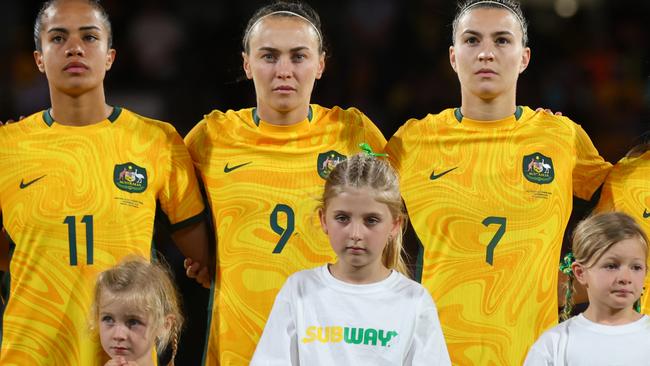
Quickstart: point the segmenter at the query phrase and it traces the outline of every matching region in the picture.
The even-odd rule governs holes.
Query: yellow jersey
[[[258,119],[253,108],[224,112],[214,111],[205,117],[184,139],[205,186],[217,235],[217,271],[212,300],[208,339],[203,361],[205,365],[248,365],[272,307],[276,295],[289,275],[299,270],[315,267],[334,260],[335,255],[320,227],[317,211],[326,176],[336,164],[347,157],[360,151],[358,145],[365,141],[378,151],[382,151],[386,141],[376,126],[357,109],[325,108],[312,103],[308,118],[296,124],[285,126],[274,125]]]
[[[116,107],[109,119],[87,126],[75,127],[58,124],[47,111],[37,113],[20,122],[0,127],[0,210],[4,226],[11,241],[9,296],[3,316],[0,361],[1,365],[103,365],[106,360],[98,338],[89,328],[89,316],[96,275],[114,265],[127,255],[151,256],[154,217],[158,203],[171,223],[180,226],[201,218],[204,209],[192,162],[182,139],[171,125],[139,116],[127,110]]]
[[[624,157],[616,164],[606,179],[596,211],[619,211],[624,212],[632,216],[645,232],[650,237],[650,149],[637,157]],[[647,295],[650,288],[650,277],[646,276],[645,290],[641,300],[641,312],[647,315],[650,310],[650,296]]]
[[[409,120],[389,141],[386,150],[400,175],[402,193],[413,227],[422,245],[416,275],[435,300],[452,361],[455,365],[522,365],[528,349],[542,332],[557,322],[557,277],[563,233],[572,209],[572,194],[588,200],[602,183],[611,166],[601,158],[582,128],[566,118],[535,112],[526,107],[518,107],[515,115],[502,120],[485,122],[464,118],[458,109],[448,109],[420,120]]]

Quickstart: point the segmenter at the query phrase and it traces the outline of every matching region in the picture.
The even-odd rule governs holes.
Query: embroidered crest
[[[554,169],[552,159],[539,153],[535,153],[533,154],[524,156],[523,161],[523,175],[530,182],[538,184],[550,184],[554,179]]]
[[[146,169],[131,162],[115,165],[114,172],[114,182],[117,187],[122,190],[131,193],[140,193],[145,191],[147,187],[147,174]]]
[[[333,150],[329,151],[318,155],[317,164],[317,169],[318,173],[321,178],[326,179],[329,174],[334,168],[337,164],[347,159],[345,156]]]

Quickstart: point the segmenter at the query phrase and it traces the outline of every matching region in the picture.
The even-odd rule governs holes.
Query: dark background
[[[613,0],[523,0],[523,9],[530,23],[529,34],[532,57],[529,68],[520,76],[517,103],[560,111],[584,127],[606,160],[616,162],[650,126],[650,1]],[[105,82],[109,103],[126,107],[140,114],[172,122],[183,136],[211,109],[236,109],[253,106],[255,101],[252,83],[244,79],[241,64],[241,35],[249,16],[266,1],[217,1],[211,0],[145,1],[103,1],[112,21],[117,59]],[[357,107],[368,115],[388,138],[409,118],[417,118],[460,104],[460,91],[457,79],[448,61],[452,19],[455,13],[455,0],[376,0],[322,1],[309,2],[320,14],[329,51],[325,75],[316,85],[312,101],[325,106]],[[29,114],[50,107],[46,80],[33,63],[33,21],[41,2],[30,0],[3,0],[0,15],[0,120]],[[181,280],[191,323],[177,365],[192,365],[200,358],[203,341],[207,292]],[[162,251],[171,252],[164,240],[160,240]],[[180,265],[172,253],[171,263]]]

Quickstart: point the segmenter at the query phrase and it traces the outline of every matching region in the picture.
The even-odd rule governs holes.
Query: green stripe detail
[[[417,234],[416,232],[415,234],[417,240],[418,250],[418,252],[415,267],[414,280],[419,283],[422,283],[423,261],[424,251],[424,247],[422,243]],[[415,232],[415,230],[413,227],[413,231]]]
[[[258,114],[257,113],[257,109],[256,107],[252,109],[252,117],[254,122],[256,126],[259,126],[260,118]],[[313,111],[311,105],[309,107],[308,114],[307,118],[309,122],[311,122],[313,117]]]
[[[204,344],[204,348],[201,365],[206,366],[206,359],[208,351],[208,347],[210,338],[210,333],[212,318],[212,313],[214,297],[215,286],[216,280],[216,276],[212,279],[210,289],[210,295],[208,306],[208,313],[206,331]]]
[[[462,120],[464,117],[460,109],[461,108],[455,108],[454,113],[455,118],[456,118],[459,123],[462,123]],[[520,118],[523,114],[523,107],[519,106],[516,106],[516,110],[515,111],[514,116],[516,120],[519,120]]]
[[[170,224],[170,228],[171,232],[177,231],[177,230],[191,226],[200,222],[204,220],[206,215],[206,211],[205,209],[198,214],[194,216],[174,224]]]
[[[459,123],[462,123],[463,115],[460,109],[461,108],[455,108],[454,113],[455,118],[456,118]]]
[[[3,303],[1,309],[0,307],[2,317],[0,319],[0,346],[2,345],[3,333],[2,329],[3,329],[4,310],[8,304],[11,285],[11,275],[9,271],[3,273],[2,278],[2,292],[1,294]],[[10,269],[11,262],[16,245],[7,231],[5,231],[5,235],[9,242],[9,250],[8,263]]]
[[[45,123],[46,123],[48,127],[51,127],[54,122],[54,120],[51,115],[51,107],[43,112],[43,119]]]
[[[120,115],[122,111],[122,108],[114,105],[112,113],[109,115],[107,119],[112,123],[115,122]]]
[[[52,116],[51,113],[51,107],[43,112],[43,119],[47,126],[50,128],[55,121]],[[110,115],[109,115],[107,119],[112,123],[115,122],[120,115],[122,111],[122,108],[118,106],[114,106],[112,111]]]

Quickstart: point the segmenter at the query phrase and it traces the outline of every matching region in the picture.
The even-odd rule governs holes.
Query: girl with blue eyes
[[[638,365],[647,364],[650,357],[650,317],[639,313],[639,302],[647,272],[648,237],[634,219],[626,214],[617,212],[610,212],[595,215],[579,223],[574,232],[573,238],[572,255],[568,256],[562,268],[569,278],[567,285],[567,299],[563,316],[564,320],[571,314],[573,281],[577,281],[586,288],[589,304],[585,312],[567,320],[543,334],[528,353],[525,366],[570,365]]]
[[[104,366],[155,366],[154,349],[159,354],[171,346],[171,358],[169,365],[173,366],[183,321],[178,294],[168,269],[159,263],[151,263],[142,258],[131,258],[99,274],[95,288],[92,325],[94,330],[98,331],[101,344],[106,354],[110,359]]]
[[[321,225],[337,258],[333,263],[298,272],[290,277],[279,292],[251,364],[255,366],[270,365],[451,365],[438,319],[436,307],[431,297],[423,287],[410,279],[403,259],[402,234],[406,216],[400,194],[397,175],[387,162],[380,160],[371,152],[357,154],[338,164],[327,178],[319,214]]]

